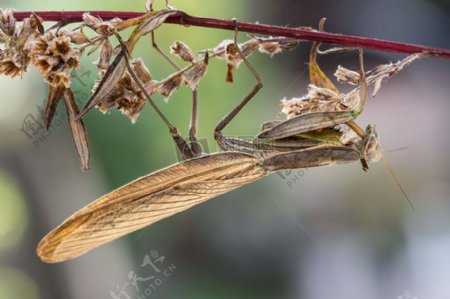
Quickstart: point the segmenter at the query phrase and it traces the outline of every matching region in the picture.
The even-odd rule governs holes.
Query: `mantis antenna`
[[[402,185],[395,174],[389,162],[389,161],[384,154],[383,152],[382,154],[382,159],[384,164],[386,168],[389,172],[391,176],[394,180],[396,183],[396,184],[400,189],[402,193],[415,213],[416,210],[412,202],[409,198],[407,194]]]

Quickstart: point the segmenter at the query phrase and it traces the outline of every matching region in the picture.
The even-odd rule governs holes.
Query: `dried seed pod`
[[[309,112],[320,111],[340,111],[347,110],[355,105],[359,99],[357,89],[347,94],[338,94],[333,90],[326,88],[319,87],[311,83],[308,87],[308,93],[302,97],[298,98],[293,98],[289,100],[285,99],[281,100],[282,112],[286,114],[288,118]]]
[[[213,49],[213,54],[218,58],[227,60],[226,82],[232,83],[234,80],[234,70],[239,67],[239,66],[243,60],[233,40],[223,40],[217,47]],[[252,39],[238,46],[244,57],[247,57],[253,53],[256,49],[259,43],[258,39]]]
[[[213,53],[217,58],[221,59],[225,59],[228,63],[232,64],[237,67],[239,66],[242,61],[242,59],[235,45],[233,40],[223,40],[218,46],[213,49]],[[250,56],[254,52],[258,46],[259,42],[257,39],[252,39],[238,46],[242,54],[246,57]]]
[[[16,20],[13,15],[14,11],[15,10],[9,9],[0,9],[0,30],[5,34],[10,37],[13,36],[16,31]]]
[[[255,39],[251,39],[246,42],[242,44],[239,45],[240,48],[243,55],[246,57],[250,56],[256,49],[259,46],[260,42],[259,40]]]
[[[102,19],[95,17],[88,13],[84,13],[82,17],[83,19],[84,24],[93,30],[100,35],[106,36],[110,36],[116,32],[116,30],[123,22],[123,20],[119,18],[115,18],[109,21],[103,21]]]
[[[23,75],[26,71],[30,61],[27,55],[21,53],[13,54],[8,51],[0,50],[0,74],[8,75],[9,76],[14,77]]]
[[[408,56],[402,60],[395,63],[391,63],[377,66],[372,70],[368,72],[367,81],[368,85],[374,85],[372,96],[375,96],[381,86],[382,80],[390,78],[402,70],[406,66],[418,59],[429,56],[429,53],[417,53]]]
[[[289,40],[284,40],[280,39],[279,41],[270,41],[277,38],[273,37],[269,37],[264,39],[259,39],[259,44],[258,49],[260,53],[267,54],[271,56],[271,57],[275,54],[281,53],[284,51],[290,51],[297,47],[300,42],[301,41]]]
[[[311,104],[307,101],[310,99],[306,96],[299,98],[294,97],[294,98],[288,100],[285,98],[280,101],[282,106],[282,113],[286,114],[288,119],[294,117],[294,116],[302,114],[309,110],[309,105]]]
[[[343,83],[347,83],[351,85],[356,85],[358,84],[360,79],[360,75],[358,72],[352,71],[343,67],[339,65],[334,75],[338,81],[338,82]]]
[[[185,75],[184,72],[182,72],[177,74],[169,76],[168,78],[160,82],[158,89],[158,93],[159,93],[163,96],[165,101],[168,102],[172,94],[179,89],[180,85],[183,83]]]
[[[71,42],[78,45],[83,44],[90,42],[90,40],[88,37],[88,36],[81,32],[75,32],[71,31],[73,32],[67,32],[67,33],[71,40]]]
[[[41,29],[43,19],[32,13],[29,18],[24,19],[22,22],[22,26],[16,27],[16,32],[11,43],[17,49],[22,49],[28,50],[28,44],[36,38],[42,34]]]
[[[173,45],[170,48],[170,53],[174,55],[187,62],[191,62],[193,61],[195,57],[195,53],[184,43],[180,41],[175,41]]]
[[[7,35],[5,35],[0,29],[0,44],[3,44],[7,42],[9,38]]]
[[[209,59],[209,54],[207,53],[206,52],[205,57],[202,61],[196,63],[195,65],[190,72],[186,75],[184,80],[186,85],[193,90],[195,90],[196,89],[199,82],[205,75],[207,70]]]
[[[298,40],[295,40],[297,41],[291,40],[293,41],[281,41],[279,42],[280,46],[283,51],[291,51],[297,47],[300,43],[302,41]]]
[[[238,50],[237,46],[233,43],[231,43],[227,45],[225,49],[225,57],[227,62],[236,66],[238,66],[240,63],[242,59],[238,51]]]
[[[270,55],[271,56],[275,55],[273,54],[281,53],[282,51],[282,49],[279,43],[280,42],[262,42],[264,43],[260,43],[258,48],[261,53]]]
[[[339,100],[340,98],[339,94],[332,90],[331,89],[318,87],[311,83],[308,87],[308,96],[311,100],[312,101],[332,101]]]
[[[228,45],[233,43],[233,41],[228,39],[223,41],[217,46],[212,50],[212,51],[215,56],[216,57],[220,59],[226,59],[226,49]]]
[[[71,47],[70,42],[70,38],[65,31],[59,31],[56,36],[51,30],[45,34],[32,41],[30,47],[30,54],[33,64],[44,77],[45,81],[54,86],[64,85],[67,89],[70,85],[70,72],[75,69],[79,68],[80,51]]]
[[[144,84],[151,81],[152,79],[151,73],[150,72],[146,66],[141,58],[136,58],[136,59],[132,61],[131,66],[134,72],[142,83],[144,83]]]
[[[113,52],[112,46],[108,39],[105,39],[102,45],[102,47],[99,55],[99,59],[95,62],[94,62],[99,69],[106,70],[108,69],[110,64]]]

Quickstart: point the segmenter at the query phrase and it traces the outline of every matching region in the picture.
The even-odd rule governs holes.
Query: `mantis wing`
[[[232,190],[263,177],[267,174],[257,158],[243,153],[224,152],[182,162],[140,178],[100,198],[74,214],[43,238],[37,248],[37,254],[43,261],[51,263],[59,262],[74,258],[94,248],[168,217],[214,197]]]
[[[357,149],[347,146],[338,146],[326,144],[299,150],[276,154],[264,160],[264,168],[271,172],[286,169],[294,169],[315,167],[322,166],[330,166],[350,163],[353,162],[358,161],[362,158],[361,154]]]
[[[267,130],[261,132],[257,137],[260,138],[264,138],[281,139],[303,133],[325,128],[332,127],[339,124],[345,123],[353,119],[354,119],[354,112],[349,110],[342,111],[328,111],[312,112],[299,115],[289,119]]]

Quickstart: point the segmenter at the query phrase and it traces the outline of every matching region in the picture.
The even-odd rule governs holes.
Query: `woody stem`
[[[370,38],[338,34],[320,31],[308,28],[291,28],[279,26],[263,24],[243,22],[237,22],[237,29],[241,32],[256,34],[277,36],[305,40],[315,41],[346,46],[359,47],[383,51],[410,54],[414,53],[427,52],[438,58],[450,59],[450,50],[429,47],[425,46]],[[165,23],[177,24],[229,30],[236,30],[236,24],[233,20],[199,17],[189,15],[179,10],[176,14],[168,18]],[[34,12],[46,21],[51,21],[64,22],[65,24],[72,23],[81,22],[84,11],[40,11],[42,12]],[[125,20],[142,16],[145,13],[137,12],[90,11],[89,13],[104,20],[109,20],[117,17]],[[19,21],[30,16],[31,12],[15,12],[14,16]]]

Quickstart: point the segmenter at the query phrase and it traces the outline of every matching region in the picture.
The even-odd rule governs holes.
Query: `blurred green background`
[[[363,173],[359,164],[330,168],[286,171],[268,177],[104,246],[72,261],[54,265],[43,264],[35,255],[35,246],[45,234],[74,212],[98,197],[138,177],[177,162],[176,151],[166,128],[147,106],[135,125],[115,110],[106,116],[95,110],[85,117],[92,151],[91,170],[82,174],[65,120],[64,111],[60,109],[49,135],[42,131],[36,136],[28,137],[22,130],[23,121],[30,115],[39,119],[47,88],[34,68],[21,79],[0,78],[1,98],[0,121],[0,299],[30,298],[322,298],[450,298],[450,254],[450,139],[448,134],[450,105],[450,62],[442,60],[426,59],[412,64],[384,85],[375,99],[370,99],[366,112],[358,121],[361,125],[376,124],[384,149],[390,150],[407,146],[404,150],[385,153],[417,209],[413,213],[382,162],[373,165],[368,174]],[[446,48],[450,48],[450,7],[448,1],[403,0],[358,1],[226,0],[172,0],[174,6],[195,15],[291,26],[316,26],[321,17],[327,17],[326,29],[331,32],[359,35]],[[310,44],[302,43],[295,51],[271,57],[259,54],[252,55],[250,59],[265,81],[265,88],[225,131],[227,135],[254,136],[263,121],[281,119],[279,102],[281,98],[304,95],[308,80],[306,61]],[[255,81],[243,66],[236,73],[236,83],[232,85],[224,83],[225,67],[223,61],[213,61],[200,85],[199,135],[210,152],[217,151],[212,132],[218,120],[250,90]],[[144,1],[0,1],[0,7],[22,10],[104,10],[143,11]],[[224,39],[232,38],[232,32],[165,24],[156,34],[160,45],[166,52],[173,41],[181,40],[195,50],[214,47]],[[166,105],[161,98],[155,98],[163,111],[186,136],[189,122],[191,94],[184,86]],[[156,79],[163,79],[173,70],[151,47],[150,38],[144,38],[134,54],[144,59]],[[73,86],[81,103],[87,100],[97,75],[92,63],[97,58],[95,54],[84,59]],[[330,75],[339,64],[357,69],[357,54],[347,53],[320,58],[320,63]],[[400,59],[401,55],[366,51],[366,68]],[[155,6],[162,7],[163,2],[157,0]],[[144,263],[148,257],[154,266]]]

